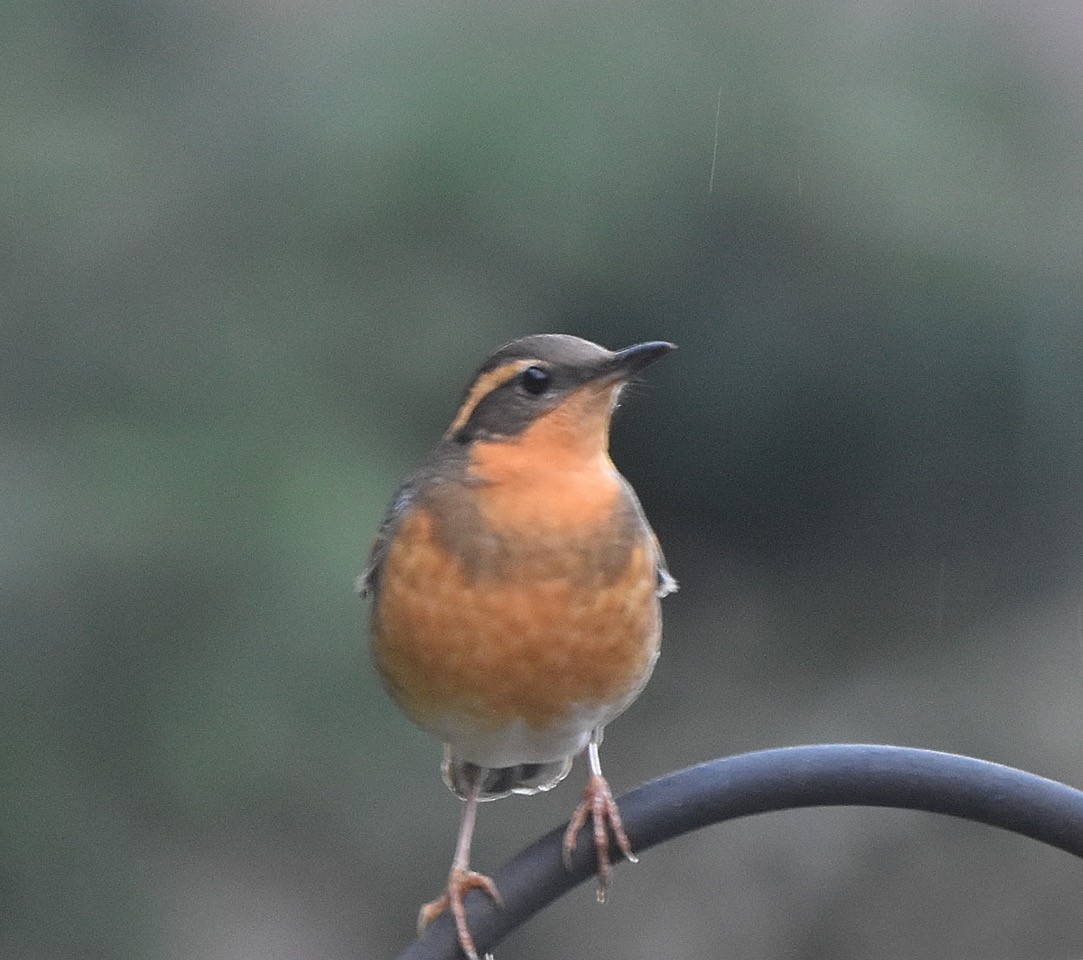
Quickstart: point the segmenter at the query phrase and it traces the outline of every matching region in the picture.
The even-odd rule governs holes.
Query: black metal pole
[[[634,850],[644,850],[690,831],[727,820],[774,811],[817,806],[870,806],[920,810],[953,816],[1005,829],[1083,857],[1083,791],[1023,771],[969,757],[913,748],[860,744],[787,747],[723,758],[673,773],[634,789],[619,800],[624,823]],[[565,869],[561,857],[562,826],[533,843],[492,875],[505,901],[500,908],[476,890],[467,899],[469,922],[479,950],[489,949],[538,911],[594,873],[593,841],[583,833],[570,871]],[[456,960],[461,957],[450,918],[442,915],[400,955],[399,960]],[[614,861],[620,863],[619,852],[612,851]]]

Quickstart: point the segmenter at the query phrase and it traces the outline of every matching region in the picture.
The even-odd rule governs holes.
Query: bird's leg
[[[590,772],[583,798],[574,812],[564,835],[563,854],[565,864],[570,870],[572,854],[576,846],[578,832],[586,823],[588,815],[591,819],[598,866],[597,900],[604,903],[612,870],[609,857],[609,831],[611,831],[618,847],[627,860],[634,863],[639,861],[633,852],[622,822],[619,810],[601,770],[598,747],[601,740],[601,730],[596,730],[588,747]]]
[[[468,928],[463,898],[470,889],[481,888],[497,903],[501,905],[502,899],[491,877],[469,870],[470,849],[483,773],[479,768],[470,786],[461,823],[453,862],[445,891],[441,896],[421,908],[418,919],[418,930],[419,936],[431,921],[450,908],[455,924],[459,943],[468,960],[479,960],[473,938]],[[486,954],[486,960],[492,959]]]

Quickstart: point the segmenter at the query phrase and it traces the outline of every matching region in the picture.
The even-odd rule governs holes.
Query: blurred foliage
[[[456,813],[434,774],[436,748],[395,713],[367,667],[362,608],[350,588],[394,483],[442,429],[471,368],[497,343],[534,330],[570,331],[613,346],[664,336],[683,348],[633,391],[615,432],[617,459],[639,489],[684,589],[669,604],[668,648],[654,685],[606,743],[618,784],[721,751],[820,738],[915,740],[1078,779],[1083,348],[1080,321],[1083,179],[1079,29],[1063,31],[1056,5],[656,4],[334,4],[14,0],[1,8],[0,341],[3,716],[0,955],[16,958],[391,956],[446,870]],[[1079,950],[1079,868],[1003,840],[915,821],[812,817],[705,838],[702,854],[652,855],[607,913],[562,904],[506,948],[509,956],[825,956],[992,956],[1010,942],[1043,956]],[[570,809],[569,796],[486,808],[478,854],[489,865]],[[975,904],[967,885],[993,874],[1009,879]],[[718,901],[704,902],[705,878],[718,878]],[[657,909],[636,911],[636,883]],[[927,925],[930,904],[951,904]]]

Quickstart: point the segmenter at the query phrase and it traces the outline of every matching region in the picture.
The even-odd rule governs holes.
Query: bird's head
[[[669,342],[651,341],[614,351],[570,335],[540,334],[513,341],[498,349],[482,364],[467,389],[457,414],[443,439],[459,445],[498,444],[522,449],[537,458],[606,455],[611,415],[622,387],[646,366],[675,348]]]

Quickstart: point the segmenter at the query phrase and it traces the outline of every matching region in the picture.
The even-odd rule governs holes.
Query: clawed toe
[[[471,934],[468,928],[463,898],[470,889],[481,889],[500,906],[502,899],[496,885],[490,877],[477,872],[453,867],[444,894],[421,908],[418,918],[418,934],[422,934],[427,926],[437,917],[449,909],[453,916],[460,945],[469,960],[480,960]],[[491,960],[490,955],[486,955],[486,960]]]
[[[579,831],[586,824],[588,815],[591,819],[598,866],[597,900],[604,903],[612,870],[609,854],[609,835],[611,831],[617,846],[625,858],[631,862],[639,862],[633,852],[622,822],[618,806],[613,798],[607,782],[600,774],[591,774],[581,802],[573,813],[564,835],[563,856],[565,866],[570,869]]]

